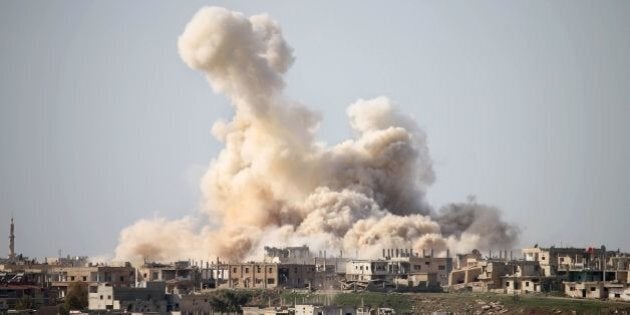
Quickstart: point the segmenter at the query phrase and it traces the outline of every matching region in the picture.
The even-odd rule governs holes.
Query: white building
[[[619,283],[617,284],[608,284],[606,285],[608,289],[608,297],[610,300],[614,300],[629,301],[630,303],[630,287],[626,287],[625,285]]]
[[[346,306],[319,305],[301,304],[303,305],[297,304],[299,305],[295,305],[295,315],[356,315],[356,310],[354,307]]]
[[[166,285],[164,282],[146,282],[146,287],[133,288],[125,287],[114,287],[108,284],[99,284],[96,289],[96,292],[90,292],[88,295],[88,309],[96,311],[99,310],[119,310],[133,312],[165,312],[167,304],[165,291]]]

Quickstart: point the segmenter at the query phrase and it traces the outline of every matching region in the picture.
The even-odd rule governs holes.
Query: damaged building
[[[422,255],[414,253],[412,249],[383,249],[383,258],[368,260],[352,260],[346,263],[345,279],[341,283],[341,288],[345,290],[374,290],[392,288],[403,290],[439,290],[439,287],[448,285],[448,276],[453,267],[453,261],[447,250],[446,257],[435,257],[432,251],[423,251]]]

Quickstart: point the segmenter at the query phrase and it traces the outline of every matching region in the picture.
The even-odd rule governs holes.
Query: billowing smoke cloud
[[[186,218],[174,221],[162,219],[142,220],[123,230],[116,251],[117,259],[140,259],[171,260],[185,258],[205,259],[218,256],[232,261],[252,257],[265,245],[277,246],[306,244],[321,249],[354,251],[359,248],[362,254],[375,256],[388,247],[404,248],[466,251],[494,246],[508,248],[516,239],[516,229],[501,221],[499,211],[494,208],[473,203],[447,205],[436,215],[425,199],[426,190],[435,180],[425,135],[412,118],[397,111],[386,97],[357,101],[346,110],[355,137],[331,147],[318,143],[314,136],[320,121],[319,115],[283,95],[283,75],[294,61],[292,50],[283,38],[280,26],[266,15],[247,16],[221,8],[207,7],[200,10],[187,25],[178,42],[180,56],[190,68],[203,72],[214,90],[227,96],[236,110],[232,120],[214,123],[213,133],[225,146],[210,166],[200,184],[203,197],[203,221]]]

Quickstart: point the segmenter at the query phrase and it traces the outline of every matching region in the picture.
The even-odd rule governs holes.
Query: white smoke
[[[201,8],[188,24],[178,41],[179,55],[189,67],[203,72],[215,91],[227,95],[236,110],[233,119],[214,123],[213,134],[226,145],[210,166],[200,184],[203,197],[202,211],[208,222],[197,222],[190,218],[173,221],[163,219],[141,220],[123,230],[116,251],[116,259],[138,259],[171,260],[185,258],[205,259],[216,256],[231,260],[250,258],[265,245],[275,246],[308,244],[319,249],[355,251],[359,247],[364,255],[377,255],[383,247],[446,250],[468,251],[473,248],[485,249],[491,246],[510,247],[516,238],[516,229],[502,221],[496,209],[474,203],[446,206],[440,214],[434,214],[425,199],[426,190],[435,180],[425,135],[412,118],[397,111],[386,97],[357,101],[346,110],[355,136],[333,147],[323,146],[314,137],[321,118],[304,106],[285,97],[283,75],[294,61],[292,50],[284,40],[279,25],[266,15],[247,16],[218,7]]]

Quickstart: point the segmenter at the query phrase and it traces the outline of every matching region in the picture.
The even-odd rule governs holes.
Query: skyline
[[[375,10],[352,16],[343,4],[338,12],[326,12],[325,7],[274,5],[263,8],[237,3],[226,7],[249,15],[267,12],[279,22],[297,57],[286,78],[288,94],[323,114],[318,138],[332,144],[350,135],[343,107],[360,99],[385,95],[395,102],[401,112],[412,114],[426,133],[437,181],[428,189],[427,198],[436,210],[447,202],[465,201],[469,195],[503,210],[504,218],[522,228],[520,245],[562,243],[575,246],[606,245],[628,249],[623,239],[630,206],[623,181],[630,173],[630,168],[623,163],[630,155],[625,122],[630,116],[628,91],[630,40],[622,36],[630,27],[623,17],[630,6],[605,2],[592,14],[584,1],[563,12],[563,19],[554,20],[562,4],[511,5],[470,8],[430,2],[395,12],[407,17],[380,27],[367,23],[375,16],[393,17],[393,12]],[[200,199],[197,184],[202,170],[217,154],[219,145],[208,132],[214,120],[229,117],[231,110],[223,96],[214,94],[203,79],[180,62],[175,42],[190,17],[203,3],[188,3],[183,7],[158,2],[160,20],[143,12],[121,17],[121,4],[80,4],[75,12],[61,6],[26,14],[30,6],[5,1],[0,38],[8,45],[0,64],[3,70],[1,89],[2,105],[0,146],[4,152],[0,166],[2,223],[14,212],[16,219],[16,250],[30,256],[51,256],[60,248],[66,253],[99,255],[113,252],[120,230],[136,220],[158,214],[172,219],[195,214]],[[47,231],[46,240],[24,231]],[[588,231],[589,235],[568,236],[573,229]],[[567,222],[566,227],[541,221],[549,215],[551,222]],[[8,235],[8,226],[1,225],[0,235]],[[38,59],[38,47],[49,53]],[[593,228],[591,221],[609,219]],[[417,33],[403,29],[422,26]],[[385,44],[375,46],[374,37]]]

